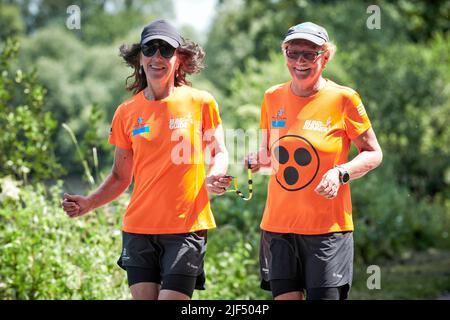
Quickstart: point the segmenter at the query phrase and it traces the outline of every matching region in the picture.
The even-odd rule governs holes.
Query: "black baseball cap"
[[[156,20],[145,26],[141,34],[141,43],[140,41],[141,46],[148,42],[148,41],[156,39],[160,39],[165,41],[171,45],[172,47],[177,48],[183,43],[183,39],[175,28],[167,21],[163,19],[159,19],[161,20]]]
[[[289,29],[283,42],[284,43],[288,42],[295,39],[302,39],[310,41],[320,46],[329,41],[328,33],[327,33],[326,29],[318,25],[311,22],[304,22],[290,28]]]

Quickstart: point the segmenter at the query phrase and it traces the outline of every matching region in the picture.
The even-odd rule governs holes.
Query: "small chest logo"
[[[272,127],[277,128],[281,128],[286,126],[286,117],[284,116],[285,114],[285,109],[282,107],[277,111],[276,116],[272,116],[272,120],[271,123]]]
[[[150,126],[148,125],[144,125],[144,119],[141,117],[140,116],[137,120],[138,127],[132,130],[132,136],[134,136],[144,134],[150,132]]]

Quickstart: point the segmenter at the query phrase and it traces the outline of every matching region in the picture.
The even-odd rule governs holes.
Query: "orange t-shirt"
[[[351,141],[370,128],[371,124],[359,95],[352,89],[338,85],[328,79],[325,86],[311,97],[301,97],[294,95],[290,87],[290,82],[275,86],[266,91],[262,105],[260,127],[267,130],[271,156],[272,172],[269,182],[267,199],[261,226],[263,230],[282,233],[317,234],[353,230],[351,197],[349,184],[341,185],[336,198],[330,200],[313,192],[325,173],[336,165],[346,163]]]
[[[123,220],[123,230],[131,233],[154,234],[184,233],[216,227],[212,213],[205,184],[204,152],[207,142],[202,139],[203,135],[214,130],[221,122],[216,101],[208,92],[197,90],[187,86],[175,87],[172,94],[164,99],[156,101],[147,100],[142,91],[120,105],[116,110],[112,123],[109,143],[124,149],[133,149],[133,159],[134,189]]]

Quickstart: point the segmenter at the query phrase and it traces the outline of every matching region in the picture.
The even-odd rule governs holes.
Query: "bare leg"
[[[303,300],[304,298],[304,294],[303,292],[295,291],[293,292],[288,292],[283,294],[277,295],[279,296],[274,297],[274,300]]]
[[[135,284],[131,286],[130,287],[131,294],[134,300],[157,300],[160,290],[160,285],[159,283],[147,282],[141,282]]]
[[[165,290],[161,290],[158,297],[158,300],[190,300],[191,298],[187,295],[183,293],[177,291],[164,289]]]

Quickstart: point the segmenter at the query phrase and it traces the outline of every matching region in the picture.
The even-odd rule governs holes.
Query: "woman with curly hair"
[[[187,75],[199,72],[203,67],[204,50],[196,44],[183,39],[174,27],[164,20],[155,20],[143,29],[140,43],[120,46],[120,55],[134,71],[130,78],[135,80],[126,88],[136,94],[117,108],[112,121],[109,142],[115,146],[115,156],[112,172],[98,189],[88,196],[65,194],[62,206],[70,218],[78,217],[115,199],[129,187],[134,176],[134,188],[123,220],[122,235],[123,249],[117,264],[126,271],[133,299],[191,299],[194,289],[204,289],[205,277],[203,268],[207,239],[207,230],[215,227],[215,221],[211,211],[208,194],[222,195],[231,182],[231,178],[226,175],[228,164],[228,154],[225,147],[223,130],[217,104],[212,95],[207,92],[192,88],[186,79]],[[211,153],[210,165],[205,175],[205,152],[207,145]]]

